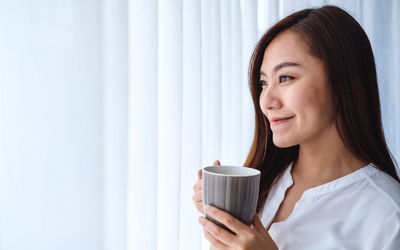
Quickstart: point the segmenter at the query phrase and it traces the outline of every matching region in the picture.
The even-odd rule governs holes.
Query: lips
[[[295,116],[291,116],[289,117],[272,117],[268,120],[270,120],[271,127],[273,124],[274,126],[286,123],[287,122]]]

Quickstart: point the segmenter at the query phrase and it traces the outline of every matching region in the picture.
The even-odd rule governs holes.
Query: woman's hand
[[[193,187],[193,189],[195,193],[192,198],[195,204],[197,210],[203,214],[204,214],[203,210],[202,197],[202,169],[200,169],[197,174],[198,176],[198,180]],[[218,159],[212,164],[215,166],[219,166],[221,165]]]
[[[203,227],[203,231],[207,239],[211,244],[211,249],[249,249],[253,250],[278,249],[278,248],[268,233],[267,229],[262,224],[257,214],[254,215],[254,218],[252,223],[253,227],[248,226],[229,214],[213,206],[206,206],[205,209],[207,214],[230,229],[235,235],[228,231],[222,228],[206,218],[202,216],[199,217],[199,222]]]

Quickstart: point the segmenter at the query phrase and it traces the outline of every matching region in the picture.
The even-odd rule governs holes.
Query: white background
[[[247,72],[250,55],[259,37],[270,25],[291,12],[307,7],[333,3],[343,7],[359,21],[367,32],[375,53],[381,98],[384,129],[389,146],[396,158],[400,159],[399,107],[400,61],[399,35],[400,15],[399,1],[360,0],[356,1],[235,1],[223,0],[183,1],[63,0],[0,0],[0,250],[56,250],[195,249],[208,248],[196,219],[200,214],[195,211],[191,198],[197,170],[219,158],[224,164],[243,164],[249,150],[253,131],[253,110],[247,83]]]

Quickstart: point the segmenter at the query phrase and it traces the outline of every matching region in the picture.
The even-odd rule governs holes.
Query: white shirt
[[[273,223],[269,229],[269,233],[279,249],[313,250],[340,249],[400,250],[400,184],[389,175],[370,164],[354,172],[325,184],[306,190],[296,204],[291,214],[285,221]],[[291,173],[292,165],[289,165],[280,179],[272,188],[262,209],[259,214],[264,226],[269,226],[284,198],[286,190],[293,184]]]

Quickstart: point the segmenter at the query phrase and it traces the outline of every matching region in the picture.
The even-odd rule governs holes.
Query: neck
[[[335,127],[326,130],[323,136],[320,135],[306,143],[300,144],[299,152],[299,156],[292,171],[292,175],[295,181],[311,187],[320,185],[331,181],[351,173],[369,164],[361,161],[352,154],[343,143]]]

